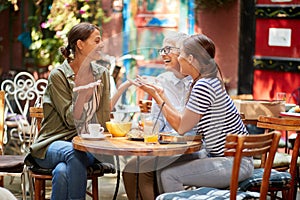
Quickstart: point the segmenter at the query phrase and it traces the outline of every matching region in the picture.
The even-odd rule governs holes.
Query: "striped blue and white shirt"
[[[248,133],[233,102],[229,96],[226,92],[226,90],[222,88],[222,85],[218,78],[200,78],[193,87],[191,94],[186,107],[190,110],[194,112],[203,115],[201,119],[197,124],[194,129],[198,135],[202,135],[205,142],[207,151],[214,157],[224,155],[224,147],[225,141],[227,134],[231,133],[236,134],[246,134]]]

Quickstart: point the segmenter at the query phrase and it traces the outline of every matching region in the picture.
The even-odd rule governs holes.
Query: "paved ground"
[[[106,175],[103,177],[99,178],[99,179],[100,187],[99,185],[100,200],[112,200],[115,189],[116,177],[115,175]],[[15,178],[15,179],[12,184],[9,184],[10,178],[6,177],[5,180],[5,187],[11,191],[16,196],[18,200],[21,200],[22,198],[21,190],[20,186],[20,182],[19,178]],[[120,188],[118,193],[117,200],[127,200],[127,197],[124,190],[124,187],[121,180]],[[47,185],[47,194],[46,196],[49,200],[49,195],[51,190],[51,186],[49,182]],[[300,200],[300,193],[298,189],[297,200]],[[87,196],[86,200],[92,200],[92,198],[87,195]],[[27,200],[31,199],[28,196]]]
[[[116,177],[115,175],[106,175],[103,177],[99,178],[99,190],[100,200],[112,200],[115,189]],[[20,180],[19,178],[15,178],[12,184],[9,184],[10,179],[9,177],[5,177],[5,188],[9,189],[17,198],[18,200],[22,200],[22,196],[20,184]],[[127,197],[122,183],[121,182],[117,198],[117,200],[127,200]],[[48,182],[46,190],[47,190],[46,194],[46,198],[50,199],[49,194],[50,196],[51,187],[50,182]],[[92,198],[87,195],[87,196],[86,200],[92,200]],[[29,196],[27,199],[30,200]]]

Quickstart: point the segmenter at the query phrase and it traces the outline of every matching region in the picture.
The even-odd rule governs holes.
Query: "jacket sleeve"
[[[49,95],[51,99],[51,103],[52,105],[60,115],[61,119],[68,128],[75,128],[73,114],[72,93],[72,88],[67,79],[64,75],[60,70],[53,70],[53,73],[49,76],[48,81],[50,85],[48,86],[49,88]]]

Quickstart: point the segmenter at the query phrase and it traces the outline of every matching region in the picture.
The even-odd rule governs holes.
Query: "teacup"
[[[103,134],[104,130],[104,127],[101,126],[101,124],[88,124],[88,130],[91,136],[94,137],[99,137]]]

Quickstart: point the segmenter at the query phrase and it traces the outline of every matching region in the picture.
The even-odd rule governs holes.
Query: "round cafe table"
[[[104,139],[94,140],[90,140],[84,139],[78,136],[73,138],[73,145],[75,149],[96,154],[119,156],[137,156],[137,160],[139,161],[139,156],[158,156],[156,157],[165,156],[170,156],[186,154],[190,154],[199,151],[201,147],[201,141],[189,141],[184,144],[162,144],[148,145],[143,142],[139,141],[135,141],[129,140],[125,137],[107,137]],[[115,192],[114,199],[116,198],[118,191],[120,176],[120,172],[118,169],[118,179]],[[139,170],[139,164],[137,164],[137,173]],[[119,164],[117,158],[117,166]]]

